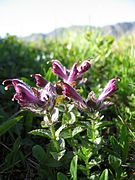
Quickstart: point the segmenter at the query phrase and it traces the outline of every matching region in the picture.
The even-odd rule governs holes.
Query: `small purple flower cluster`
[[[52,109],[55,103],[55,97],[56,95],[55,88],[52,83],[51,83],[47,81],[39,74],[34,74],[31,76],[35,77],[37,87],[39,87],[43,89],[33,88],[29,86],[21,80],[17,79],[8,79],[3,81],[3,85],[5,85],[5,90],[7,90],[12,86],[13,86],[16,92],[12,99],[13,101],[15,100],[24,108],[26,108],[32,111],[37,113],[44,114],[47,109]]]
[[[90,92],[86,100],[83,99],[77,92],[73,86],[74,86],[74,82],[78,82],[81,78],[84,73],[91,67],[91,62],[90,60],[86,60],[79,66],[78,67],[78,63],[74,63],[73,67],[69,70],[64,67],[58,60],[52,60],[52,69],[53,73],[57,75],[63,80],[61,84],[61,94],[65,96],[74,100],[76,105],[80,108],[90,111],[96,110],[100,110],[106,107],[111,104],[113,103],[109,102],[105,102],[106,97],[111,96],[117,89],[116,82],[117,84],[118,78],[114,78],[109,81],[97,99],[96,96],[94,92]],[[3,85],[5,85],[5,89],[7,90],[12,86],[13,86],[16,92],[12,100],[16,100],[23,108],[26,108],[32,111],[37,113],[44,114],[48,111],[52,111],[54,108],[57,96],[59,96],[57,84],[56,82],[56,86],[46,80],[39,74],[33,74],[32,77],[34,77],[36,81],[36,88],[32,88],[22,81],[18,79],[8,79],[3,81]]]
[[[99,110],[103,109],[112,104],[111,102],[105,101],[104,101],[107,97],[112,95],[117,89],[116,82],[120,79],[118,78],[114,78],[110,80],[105,87],[98,98],[96,98],[96,96],[94,92],[92,90],[88,95],[88,96],[86,100],[82,100],[84,99],[77,93],[75,89],[68,84],[67,83],[63,83],[63,94],[73,99],[78,103],[78,107],[84,106],[83,107],[83,108],[88,110],[89,111]]]
[[[76,62],[71,69],[71,70],[66,69],[58,60],[52,60],[52,64],[53,68],[52,69],[53,73],[54,73],[60,77],[62,78],[62,80],[68,84],[72,84],[74,81],[79,79],[91,66],[91,64],[89,60],[85,60],[78,68],[78,66]]]
[[[117,88],[116,84],[119,79],[117,77],[110,80],[105,87],[97,99],[96,96],[94,92],[90,92],[86,100],[83,100],[83,99],[77,92],[73,87],[73,82],[76,81],[81,78],[84,73],[91,67],[91,63],[90,60],[86,60],[78,67],[76,62],[71,69],[72,70],[68,70],[57,60],[53,60],[52,62],[53,68],[53,72],[57,75],[63,79],[62,88],[63,89],[62,94],[66,96],[75,100],[78,107],[82,108],[89,111],[98,110],[104,109],[105,108],[109,105],[113,104],[112,103],[107,101],[104,101],[107,97],[112,95],[117,89]]]

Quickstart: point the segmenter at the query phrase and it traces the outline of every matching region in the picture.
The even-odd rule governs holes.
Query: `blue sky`
[[[46,33],[51,31],[59,27],[68,27],[72,25],[87,25],[102,26],[110,24],[114,24],[120,22],[125,22],[135,21],[135,0],[0,0],[0,36],[5,36],[6,33],[19,36],[25,36],[29,35],[33,33]]]

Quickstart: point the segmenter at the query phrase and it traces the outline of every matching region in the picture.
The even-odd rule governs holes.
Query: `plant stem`
[[[54,148],[55,147],[57,152],[59,152],[59,148],[58,143],[56,139],[55,130],[53,123],[50,127],[51,135],[52,133],[52,139],[54,144]]]
[[[86,166],[87,178],[89,178],[90,174],[89,166],[88,159],[85,161]]]

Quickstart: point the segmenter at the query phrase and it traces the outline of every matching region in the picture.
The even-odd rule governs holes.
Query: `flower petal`
[[[45,86],[48,82],[48,81],[43,78],[40,74],[32,74],[31,76],[35,78],[36,80],[36,86],[44,88]]]
[[[53,84],[49,82],[40,92],[40,97],[41,101],[45,101],[49,99],[51,97],[56,94],[56,89],[53,85]]]
[[[79,78],[82,74],[83,76],[83,72],[84,74],[91,66],[90,60],[85,60],[85,62],[84,60],[80,66],[79,65],[78,72],[78,76]]]
[[[70,86],[69,84],[65,83],[63,83],[63,92],[62,93],[68,97],[73,99],[79,102],[84,104],[85,103],[81,96],[77,93],[75,89]]]
[[[14,89],[16,85],[21,84],[26,87],[29,91],[31,91],[32,94],[33,92],[30,86],[21,80],[17,79],[13,79],[12,82],[12,83],[14,87]]]
[[[54,73],[61,77],[63,80],[67,80],[68,78],[67,71],[66,73],[66,68],[62,66],[62,64],[57,60],[52,60],[52,69],[53,73]]]
[[[17,100],[20,105],[25,106],[31,103],[34,104],[38,104],[40,106],[44,105],[43,104],[43,102],[38,99],[34,94],[35,93],[31,93],[33,92],[29,90],[25,85],[21,84],[17,84],[13,87],[15,87],[16,93],[13,98],[14,101],[14,99]]]
[[[72,68],[69,75],[67,82],[68,83],[70,84],[76,79],[78,71],[77,68],[77,63],[75,63]]]
[[[16,79],[7,79],[5,80],[1,83],[5,86],[5,90],[8,90],[12,85],[13,87],[15,83],[16,84],[20,83],[21,84],[25,84],[26,85],[22,80]],[[14,80],[14,83],[13,82]]]
[[[110,80],[105,87],[100,95],[98,99],[98,101],[102,101],[107,97],[112,95],[117,89],[117,88],[116,84],[119,79],[120,78],[114,78]]]

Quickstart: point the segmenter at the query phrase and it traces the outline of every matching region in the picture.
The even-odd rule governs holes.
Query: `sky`
[[[82,25],[103,26],[113,24],[120,22],[130,22],[135,21],[135,0],[0,0],[0,36],[3,37],[8,33],[12,35],[23,36],[27,36],[33,33],[47,33],[52,31],[56,28],[63,27],[68,27],[74,25]]]

